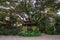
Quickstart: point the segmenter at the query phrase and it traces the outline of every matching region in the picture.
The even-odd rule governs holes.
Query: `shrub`
[[[38,27],[36,26],[32,26],[32,29],[31,30],[27,30],[27,27],[23,26],[22,29],[24,30],[22,30],[20,35],[25,36],[37,36],[41,35],[41,34]]]
[[[40,29],[36,26],[32,26],[32,30],[36,32],[40,31],[38,30]]]
[[[57,16],[56,19],[56,25],[55,23],[56,30],[56,34],[60,34],[60,16]]]
[[[45,31],[46,34],[53,34],[53,28],[49,26],[46,26]]]
[[[5,34],[8,35],[15,35],[19,32],[15,29],[9,29],[5,31]]]
[[[21,32],[21,35],[24,36],[40,36],[42,34],[39,32],[28,31],[26,32]]]
[[[27,26],[24,26],[20,29],[23,31],[27,31]]]
[[[19,35],[17,34],[21,31],[17,28],[12,28],[14,29],[5,29],[4,31],[0,31],[0,34],[7,35]]]
[[[3,35],[3,31],[0,31],[0,35]]]

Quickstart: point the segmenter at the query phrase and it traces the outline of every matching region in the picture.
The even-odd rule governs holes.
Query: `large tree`
[[[38,25],[42,27],[47,26],[45,25],[49,25],[54,26],[54,29],[55,32],[55,26],[54,25],[55,23],[55,17],[57,12],[60,8],[60,2],[58,2],[55,0],[35,0],[32,4],[31,0],[25,0],[19,1],[21,2],[17,5],[13,5],[16,4],[16,3],[11,0],[6,0],[8,1],[3,1],[3,2],[7,2],[9,4],[7,4],[10,9],[9,8],[10,18],[10,22],[11,20],[10,24],[11,26],[13,18],[12,17],[12,13],[17,14],[18,14],[21,19],[22,16],[23,20],[25,18],[26,20],[26,18],[30,21],[37,24]],[[51,23],[51,19],[53,18],[53,21]],[[52,23],[53,23],[53,25],[49,24]],[[27,15],[29,17],[24,16]],[[2,3],[2,0],[0,2],[1,3]]]

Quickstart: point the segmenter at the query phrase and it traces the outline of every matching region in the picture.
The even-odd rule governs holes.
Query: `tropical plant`
[[[55,33],[56,31],[55,29],[56,29],[55,24],[56,23],[55,17],[56,18],[56,14],[57,12],[60,9],[60,2],[57,2],[56,0],[36,0],[35,3],[33,3],[29,0],[27,1],[27,0],[22,0],[21,2],[18,3],[18,5],[15,5],[17,3],[13,2],[13,0],[0,0],[0,4],[4,4],[5,3],[5,5],[9,7],[9,9],[7,9],[5,8],[5,6],[3,7],[3,10],[2,11],[0,10],[0,19],[4,20],[5,22],[6,20],[4,20],[4,18],[5,16],[9,16],[9,22],[7,24],[8,27],[13,27],[13,24],[15,24],[16,22],[18,23],[18,22],[21,22],[22,23],[23,22],[24,23],[25,20],[28,20],[31,21],[32,23],[35,23],[39,28],[33,26],[32,28],[33,31],[39,30],[40,27],[40,30],[43,30],[43,31],[46,30],[47,33],[52,33],[51,31],[52,29],[51,28],[53,28],[53,33]],[[27,30],[25,27],[21,29],[24,30],[24,31]],[[19,18],[19,21],[17,20]],[[17,15],[19,16],[17,17]],[[23,20],[21,20],[22,18]],[[48,32],[47,30],[49,30]],[[27,18],[26,15],[27,15]],[[2,6],[4,6],[2,5]],[[7,12],[7,11],[9,11]],[[53,20],[51,21],[51,20]],[[47,28],[45,29],[45,28]],[[31,33],[29,32],[29,33]],[[33,34],[33,32],[32,33]],[[6,10],[5,10],[6,9]],[[7,14],[8,13],[8,14]],[[18,21],[18,22],[17,21]],[[44,29],[44,30],[43,29]]]
[[[38,32],[39,30],[40,29],[36,26],[32,26],[33,33],[34,32]]]

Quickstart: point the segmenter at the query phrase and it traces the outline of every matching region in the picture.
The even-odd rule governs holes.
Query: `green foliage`
[[[53,34],[53,28],[49,26],[46,26],[45,31],[46,34]]]
[[[24,3],[22,0],[18,6],[16,6],[16,10],[18,10],[18,12],[21,12],[19,13],[24,12],[27,14],[29,14],[29,13],[31,10],[32,4],[28,3],[25,1]]]
[[[28,31],[26,32],[22,32],[21,35],[24,36],[31,36],[29,37],[34,36],[38,36],[42,34],[39,32]]]
[[[27,30],[27,28],[28,27],[24,26],[23,25],[21,33],[20,34],[20,35],[25,36],[37,36],[41,35],[41,34],[38,27],[36,26],[32,26],[32,29],[31,30]]]
[[[34,32],[38,32],[39,30],[40,29],[36,26],[32,26],[32,29]]]
[[[39,31],[39,29],[41,29],[44,30],[47,34],[54,34],[53,30],[54,30],[53,27],[51,27],[51,25],[48,24],[51,22],[49,21],[49,17],[55,17],[55,14],[60,9],[60,3],[54,3],[55,0],[40,0],[40,1],[36,0],[36,2],[35,5],[33,5],[34,4],[29,2],[28,4],[27,1],[24,1],[25,2],[22,1],[18,5],[13,5],[16,4],[12,0],[8,0],[9,2],[12,2],[9,4],[9,6],[11,6],[14,7],[15,9],[13,9],[11,8],[11,10],[0,9],[0,21],[2,19],[2,21],[6,21],[4,19],[6,16],[9,16],[10,18],[9,22],[7,24],[9,24],[9,25],[5,25],[9,27],[9,29],[6,28],[5,30],[4,28],[5,26],[0,28],[0,34],[6,34],[7,35],[11,34],[12,35],[12,34],[20,34],[20,30],[13,28],[11,30],[10,27],[12,27],[13,24],[16,23],[17,21],[20,22],[20,21],[17,20],[18,17],[15,16],[15,13],[19,14],[20,16],[22,16],[22,18],[25,18],[25,15],[22,15],[22,13],[27,14],[29,18],[27,19],[33,23],[36,23],[37,24],[37,26],[32,26],[32,29],[28,31],[27,26],[24,26],[21,28],[21,33],[22,35],[26,35],[26,36],[34,36],[34,35],[39,35],[41,30]],[[60,34],[60,18],[58,18],[56,19],[56,25],[55,26],[56,27],[56,33]],[[4,4],[4,3],[6,0],[0,0],[0,5],[1,3]],[[45,13],[45,10],[47,10],[49,12]],[[7,13],[11,13],[9,15],[7,15]],[[36,7],[36,5],[40,7]],[[14,13],[13,15],[12,13]],[[38,28],[37,26],[39,26]],[[5,5],[8,6],[8,5]],[[41,2],[39,3],[39,2]],[[49,14],[47,15],[47,14]],[[52,14],[54,14],[52,15]],[[35,7],[34,7],[35,6]],[[20,13],[21,13],[21,14]],[[10,16],[9,16],[10,15]],[[51,15],[51,16],[50,15]],[[54,15],[54,16],[53,15]],[[55,23],[55,22],[54,22]],[[1,25],[1,24],[0,24]],[[11,24],[12,24],[12,25]],[[10,26],[10,27],[9,26]],[[44,30],[45,29],[45,30]]]
[[[19,31],[17,28],[15,29],[6,29],[4,32],[5,35],[17,35]]]
[[[7,13],[8,11],[4,9],[0,9],[0,19],[4,19],[7,15]]]
[[[5,0],[0,0],[0,3],[3,2],[7,1]]]
[[[18,35],[20,31],[20,29],[18,28],[14,28],[10,29],[9,27],[8,29],[6,28],[2,30],[0,30],[0,35]]]
[[[4,32],[2,31],[0,31],[0,35],[4,35]]]
[[[3,19],[6,15],[7,14],[1,13],[0,14],[0,19]]]
[[[20,29],[23,31],[27,31],[27,27],[25,26],[24,26]]]
[[[60,34],[60,16],[57,16],[56,19],[56,25],[55,23],[56,30],[56,34]]]

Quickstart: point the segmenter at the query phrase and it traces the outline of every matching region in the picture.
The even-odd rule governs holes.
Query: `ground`
[[[60,35],[45,35],[34,37],[29,37],[17,36],[13,36],[9,35],[11,36],[6,36],[0,35],[0,40],[60,40]]]

